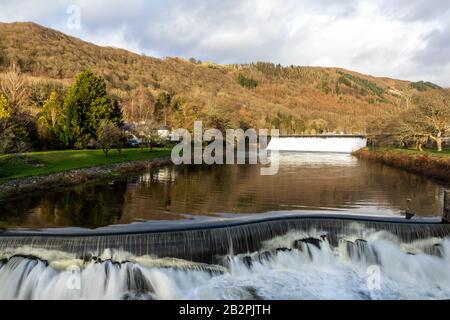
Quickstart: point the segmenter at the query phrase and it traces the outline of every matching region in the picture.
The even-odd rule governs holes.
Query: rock
[[[339,245],[339,238],[336,234],[332,233],[326,235],[321,237],[323,241],[328,241],[329,245],[333,247],[338,247]]]
[[[313,238],[307,238],[303,239],[297,240],[294,242],[294,248],[301,250],[303,249],[302,244],[311,245],[319,249],[321,249],[321,244],[322,240],[321,239]]]
[[[264,300],[261,296],[258,295],[257,290],[256,288],[250,286],[242,288],[249,294],[251,298],[251,300],[257,300],[255,301]]]
[[[47,260],[44,260],[38,257],[30,255],[26,255],[18,254],[9,258],[9,262],[10,261],[16,258],[18,259],[22,259],[32,261],[38,261],[42,263],[47,267],[48,267],[49,263]]]
[[[435,244],[432,246],[426,247],[424,248],[424,252],[429,255],[440,257],[443,257],[443,248],[441,244]]]
[[[251,269],[253,265],[253,261],[252,257],[248,256],[245,256],[242,260],[244,264],[247,268]]]
[[[321,239],[313,238],[307,238],[303,239],[297,240],[294,243],[294,248],[298,249],[299,251],[304,252],[305,247],[310,259],[313,259],[313,254],[311,250],[312,246],[320,250],[321,248],[321,244],[322,240]]]
[[[434,255],[435,255],[442,258],[443,256],[444,250],[441,244],[436,244],[433,246],[434,250]]]
[[[92,255],[93,254],[87,253],[89,254],[85,254],[78,257],[78,259],[83,260],[84,263],[87,263],[94,260],[95,262],[97,258]]]
[[[155,296],[151,294],[143,294],[131,292],[127,293],[122,297],[122,300],[131,301],[149,301],[156,300]]]
[[[346,241],[346,249],[347,253],[350,258],[355,259],[359,261],[363,261],[369,264],[379,264],[379,258],[378,254],[375,249],[371,246],[369,244],[366,240],[358,239],[354,242]]]
[[[261,253],[258,258],[260,263],[263,263],[264,261],[268,261],[272,259],[272,253],[268,251],[265,251]]]
[[[355,253],[355,243],[351,242],[352,241],[343,240],[345,243],[347,256],[351,257],[351,258],[355,256],[354,251]]]
[[[131,264],[126,264],[127,278],[127,288],[129,292],[139,296],[143,295],[154,294],[154,290],[150,282],[143,274],[139,267]]]
[[[121,267],[123,265],[121,264],[125,264],[126,263],[122,262],[115,261],[111,259],[102,260],[98,258],[97,257],[96,263],[101,263],[107,265],[105,264],[109,263],[115,266]]]
[[[290,252],[293,250],[289,248],[284,248],[284,247],[282,248],[277,248],[276,251],[277,253],[284,252]]]

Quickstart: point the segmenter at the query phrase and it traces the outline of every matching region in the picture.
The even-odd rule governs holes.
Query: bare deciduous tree
[[[158,143],[158,141],[160,138],[158,131],[158,123],[154,120],[150,120],[145,123],[138,125],[135,130],[137,136],[138,136],[142,143],[141,144],[141,148],[144,144],[147,145],[150,149],[150,151],[152,151],[154,146]]]
[[[416,98],[416,107],[414,117],[412,123],[417,127],[417,131],[427,137],[435,141],[438,151],[442,152],[443,138],[450,129],[450,93],[446,91],[442,91],[437,94],[431,94],[420,96]]]
[[[17,64],[13,63],[10,67],[8,71],[4,74],[0,81],[0,88],[3,93],[6,97],[13,112],[19,112],[20,108],[25,106],[27,104],[28,94],[28,89],[27,83],[25,79],[20,70],[20,68]]]
[[[121,153],[121,142],[123,135],[121,129],[117,127],[113,124],[103,121],[102,122],[98,130],[98,146],[102,149],[107,159],[109,152],[114,146],[118,147],[119,153]]]
[[[413,144],[417,150],[422,151],[425,144],[431,139],[436,143],[438,152],[443,150],[443,139],[445,135],[450,129],[450,92],[443,90],[435,90],[413,97],[414,104],[400,113],[395,113],[386,119],[376,119],[379,121],[370,125],[369,135],[379,141],[396,144],[400,143],[403,147],[407,147]]]
[[[123,103],[123,109],[125,117],[129,122],[140,123],[145,123],[150,120],[153,116],[155,108],[155,102],[152,93],[148,90],[144,88],[140,88],[133,91],[129,100]]]

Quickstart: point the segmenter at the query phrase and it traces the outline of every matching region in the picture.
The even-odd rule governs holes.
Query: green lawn
[[[424,154],[434,156],[446,157],[450,157],[450,150],[446,149],[441,152],[436,151],[438,150],[432,149],[424,149],[423,153],[419,151],[414,149],[395,149],[395,151],[400,152],[404,152],[409,154],[424,155]]]
[[[170,155],[170,149],[164,148],[155,148],[152,152],[148,149],[142,150],[138,148],[134,149],[124,149],[120,156],[116,150],[111,150],[107,159],[101,150],[80,150],[60,151],[38,152],[27,153],[16,155],[0,155],[0,182],[7,180],[21,178],[31,176],[44,175],[76,169],[100,166],[123,162],[145,160],[166,156]]]

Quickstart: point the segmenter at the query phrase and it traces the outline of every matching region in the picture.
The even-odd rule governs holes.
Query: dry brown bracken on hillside
[[[97,46],[32,23],[0,23],[0,72],[5,72],[12,63],[17,63],[27,78],[30,95],[29,108],[37,113],[53,87],[63,90],[70,85],[77,74],[87,68],[104,77],[108,85],[109,92],[121,101],[126,120],[131,122],[144,121],[154,113],[155,108],[164,108],[164,119],[159,119],[160,123],[174,127],[191,127],[194,120],[204,120],[209,127],[280,128],[283,134],[321,133],[325,132],[364,133],[370,121],[390,116],[408,105],[410,97],[420,89],[427,88],[409,82],[385,78],[376,78],[341,69],[312,67],[283,67],[268,63],[257,63],[249,65],[221,65],[177,58],[157,59],[114,48]]]

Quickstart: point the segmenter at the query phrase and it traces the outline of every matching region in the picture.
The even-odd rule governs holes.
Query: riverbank
[[[171,164],[170,155],[170,149],[156,149],[152,151],[136,149],[124,149],[121,154],[112,154],[106,159],[100,150],[65,151],[30,153],[15,155],[0,156],[0,198],[3,198],[29,192],[45,190],[52,188],[70,186],[92,181],[121,176],[140,172],[152,167],[156,167]]]
[[[397,168],[401,169],[430,178],[450,183],[450,151],[447,150],[443,152],[439,153],[435,151],[428,150],[421,152],[415,150],[397,149],[363,149],[354,153],[354,155],[361,159],[378,162]]]

